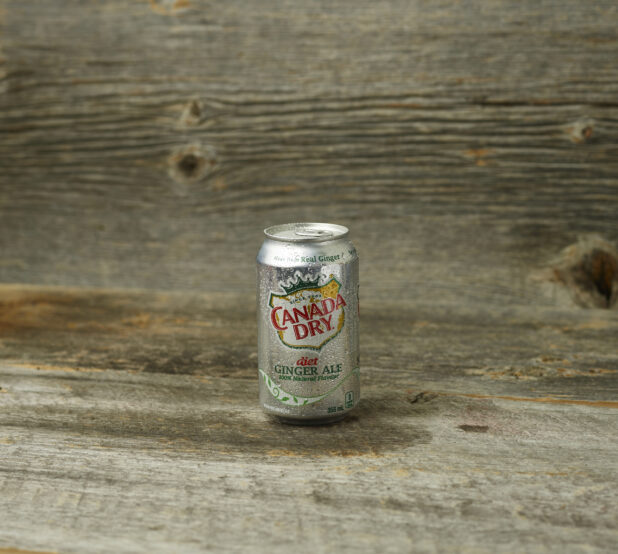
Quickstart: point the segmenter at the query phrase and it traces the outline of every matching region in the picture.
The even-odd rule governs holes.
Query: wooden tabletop
[[[283,425],[263,415],[258,405],[253,295],[139,292],[7,286],[0,287],[1,362],[0,367],[0,504],[2,545],[63,552],[104,551],[158,552],[245,551],[481,551],[485,552],[613,550],[618,538],[616,472],[618,465],[616,311],[523,308],[505,310],[425,304],[413,306],[367,300],[362,313],[362,399],[357,411],[339,424],[312,428]]]

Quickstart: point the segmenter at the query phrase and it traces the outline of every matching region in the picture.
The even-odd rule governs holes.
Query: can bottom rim
[[[281,423],[289,425],[314,426],[319,425],[327,425],[336,423],[344,419],[348,414],[348,412],[340,414],[318,418],[293,418],[273,414],[269,414],[272,418]]]

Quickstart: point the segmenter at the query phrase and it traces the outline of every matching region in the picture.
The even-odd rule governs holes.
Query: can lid
[[[285,242],[324,242],[342,238],[348,235],[348,229],[342,225],[326,223],[304,222],[275,225],[267,228],[263,231],[267,237],[274,240]]]

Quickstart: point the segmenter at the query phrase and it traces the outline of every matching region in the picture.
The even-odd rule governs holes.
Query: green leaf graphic
[[[260,374],[262,374],[272,396],[288,406],[304,406],[318,402],[331,394],[336,390],[343,385],[343,383],[353,376],[359,374],[359,368],[354,368],[351,373],[339,381],[337,385],[321,395],[309,397],[300,396],[296,396],[291,393],[284,390],[275,385],[268,375],[261,369],[259,369]]]

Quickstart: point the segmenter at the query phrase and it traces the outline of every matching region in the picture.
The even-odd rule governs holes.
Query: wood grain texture
[[[289,220],[328,220],[348,224],[365,262],[361,269],[363,282],[373,282],[377,294],[403,293],[431,298],[519,304],[574,305],[571,295],[553,294],[528,278],[580,238],[596,234],[615,247],[617,240],[618,94],[618,18],[614,2],[555,1],[445,2],[265,2],[247,7],[246,2],[88,2],[36,3],[36,17],[31,3],[4,1],[1,15],[2,89],[0,96],[0,280],[58,285],[233,291],[253,288],[253,259],[265,225]]]
[[[618,540],[617,500],[618,280],[618,9],[614,1],[522,0],[374,2],[153,0],[137,2],[70,0],[58,2],[4,0],[0,5],[0,283],[0,304],[0,551],[116,552],[445,552],[612,552]],[[363,398],[357,414],[340,424],[317,430],[276,425],[259,411],[256,403],[254,261],[264,226],[291,220],[335,221],[349,226],[361,256]]]
[[[398,551],[557,552],[612,551],[618,538],[616,511],[616,409],[439,395],[393,389],[387,380],[366,373],[363,399],[356,415],[335,426],[307,429],[282,425],[268,419],[256,408],[256,380],[157,374],[149,375],[112,371],[88,372],[39,371],[2,363],[0,406],[0,506],[3,516],[0,544],[72,552],[130,551],[135,552],[195,552],[202,551],[257,552]]]
[[[363,368],[384,375],[392,386],[429,389],[435,391],[588,401],[611,402],[618,400],[618,356],[615,339],[618,333],[618,314],[612,310],[578,310],[526,307],[500,309],[411,302],[395,297],[391,302],[367,299],[362,306],[361,337]],[[29,287],[4,285],[0,287],[0,358],[11,363],[39,367],[60,367],[81,370],[117,369],[138,372],[179,374],[249,380],[255,376],[257,339],[254,295],[248,294],[139,292]]]
[[[618,539],[616,510],[618,361],[615,344],[618,321],[615,311],[513,307],[497,312],[485,308],[426,306],[369,302],[363,309],[362,353],[363,395],[358,411],[340,424],[312,429],[281,425],[265,417],[257,406],[254,303],[251,295],[110,291],[4,285],[0,293],[0,546],[67,552],[182,552],[215,551],[246,552],[413,551],[550,552],[611,551]]]

